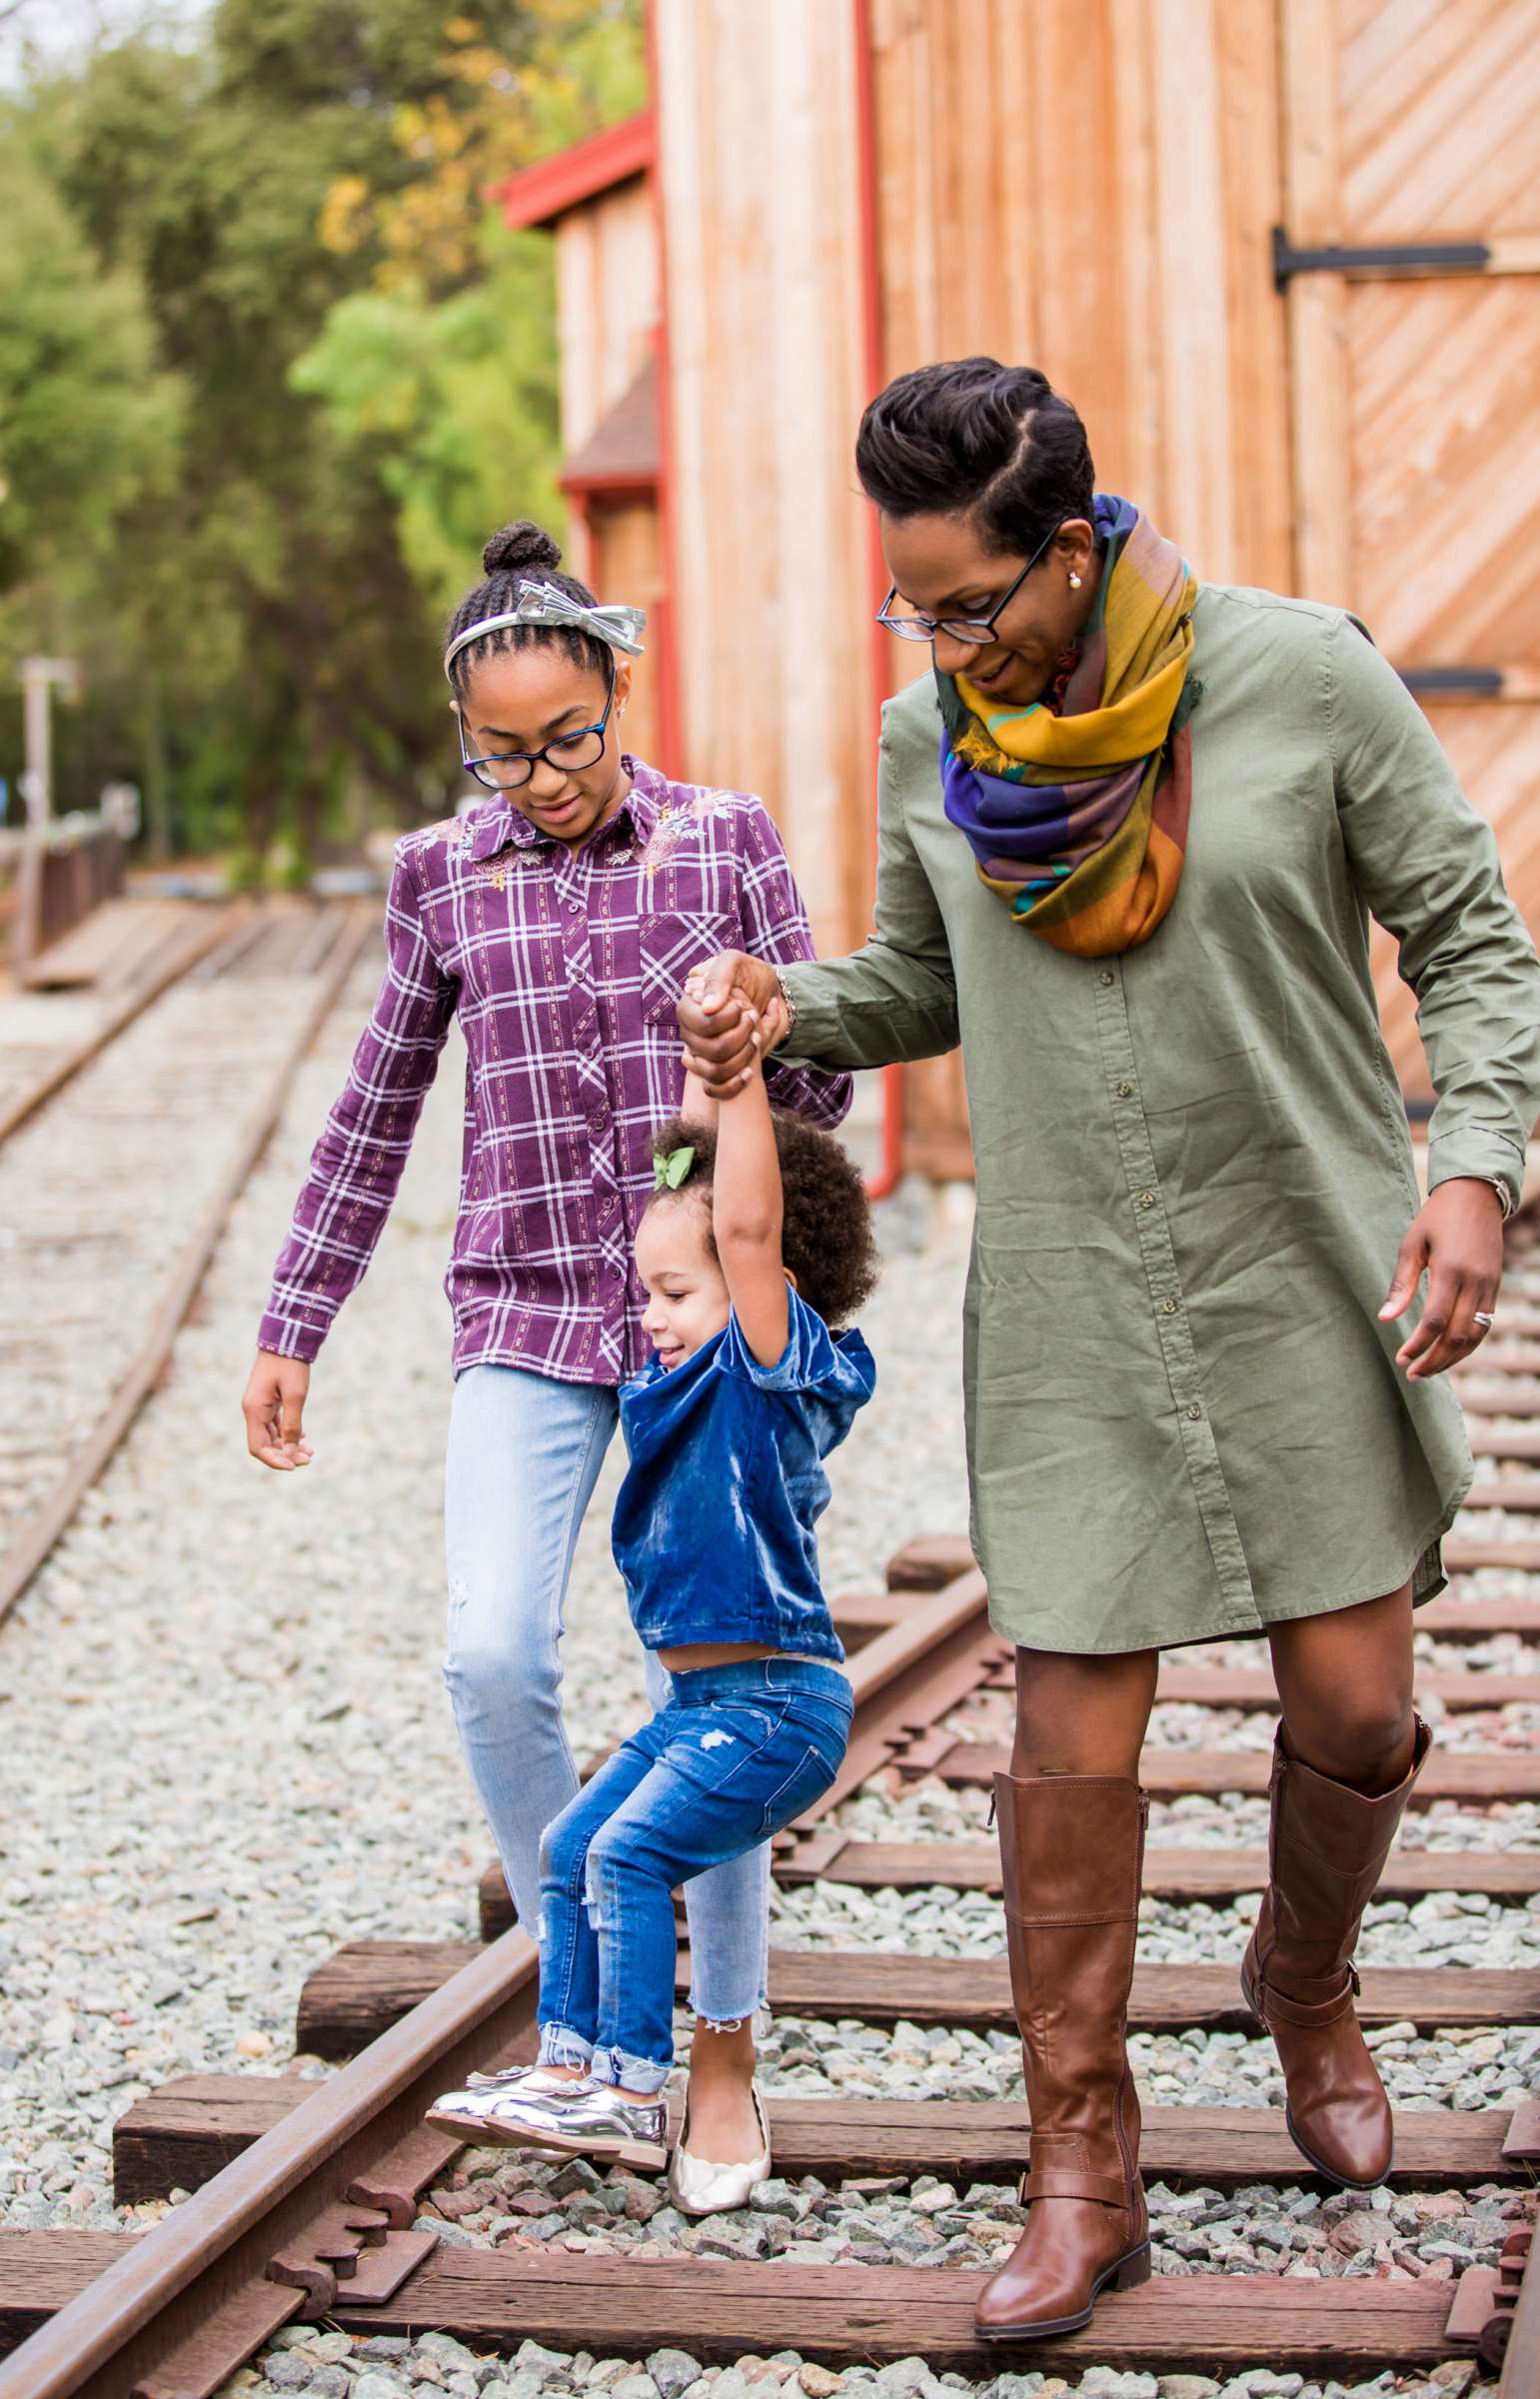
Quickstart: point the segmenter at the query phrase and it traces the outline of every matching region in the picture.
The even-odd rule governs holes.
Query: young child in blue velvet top
[[[656,1138],[657,1188],[635,1243],[655,1360],[620,1393],[630,1465],[614,1514],[614,1545],[639,1635],[672,1674],[671,1701],[627,1740],[547,1831],[543,1842],[539,2063],[439,2101],[431,2119],[473,2137],[641,2160],[662,2156],[677,1967],[674,1886],[767,1840],[828,1788],[843,1758],[853,1706],[841,1647],[819,1585],[814,1526],[830,1495],[823,1464],[873,1390],[875,1365],[859,1331],[836,1330],[868,1294],[876,1275],[869,1214],[860,1176],[832,1136],[771,1110],[758,1066],[733,1098],[717,1104],[690,1078],[684,1114]],[[678,2203],[693,2204],[683,2140],[670,2174]]]

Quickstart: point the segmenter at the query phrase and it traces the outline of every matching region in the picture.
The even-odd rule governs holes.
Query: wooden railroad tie
[[[1082,2370],[1087,2366],[1243,2369],[1263,2358],[1312,2374],[1426,2367],[1475,2350],[1492,2320],[1494,2272],[1482,2269],[1467,2301],[1465,2284],[1230,2274],[1156,2278],[1135,2292],[1102,2296],[1091,2325],[1077,2335],[1020,2349],[980,2346],[972,2336],[972,2312],[984,2273],[943,2268],[738,2263],[698,2257],[668,2260],[553,2255],[549,2250],[442,2247],[390,2297],[358,2305],[342,2281],[325,2320],[354,2335],[411,2334],[448,2327],[469,2344],[508,2351],[530,2338],[556,2348],[634,2357],[683,2342],[706,2363],[786,2346],[834,2366],[920,2355],[936,2370],[958,2369],[981,2381],[1028,2358],[1032,2369]],[[0,2349],[22,2340],[133,2250],[137,2236],[111,2232],[0,2232]],[[180,2379],[153,2389],[208,2387]]]
[[[776,2174],[794,2177],[811,2173],[827,2184],[858,2176],[931,2174],[956,2183],[1013,2183],[1024,2165],[1028,2127],[1025,2103],[877,2098],[772,2098],[768,2102]],[[113,2129],[114,2196],[120,2208],[197,2188],[292,2113],[311,2086],[294,2075],[180,2077],[133,2105]],[[1258,2182],[1317,2183],[1287,2135],[1280,2108],[1159,2105],[1144,2108],[1141,2160],[1146,2179],[1180,2187],[1198,2184],[1227,2188]],[[1514,2109],[1420,2109],[1397,2113],[1393,2187],[1409,2189],[1481,2183],[1530,2184],[1540,2163],[1540,2098]],[[677,2097],[670,2138],[679,2131]]]
[[[774,1854],[774,1879],[785,1887],[820,1881],[870,1890],[930,1888],[1000,1892],[1002,1886],[998,1844],[993,1836],[950,1840],[863,1840],[818,1826],[803,1834],[780,1835]],[[1540,1892],[1540,1851],[1438,1851],[1401,1848],[1393,1851],[1375,1898],[1411,1900],[1446,1892],[1479,1894],[1498,1899],[1523,1900]],[[1267,1855],[1262,1847],[1193,1847],[1147,1850],[1142,1885],[1144,1895],[1163,1900],[1220,1902],[1263,1891],[1267,1877]],[[497,1939],[518,1919],[500,1860],[492,1859],[484,1870],[478,1889],[479,1930],[483,1941]]]
[[[1435,1745],[1409,1800],[1413,1808],[1426,1807],[1441,1799],[1476,1805],[1540,1798],[1540,1755],[1518,1751],[1442,1751]],[[1141,1784],[1153,1797],[1267,1793],[1272,1761],[1270,1750],[1145,1750],[1140,1769]],[[1008,1771],[1010,1748],[991,1740],[965,1741],[946,1731],[927,1733],[909,1746],[897,1761],[901,1771],[912,1778],[933,1774],[954,1787],[989,1787],[996,1772]]]
[[[769,2001],[777,2014],[884,2025],[900,2022],[980,2030],[1015,2028],[1004,1956],[956,1957],[875,1951],[771,1950]],[[344,1945],[306,1977],[298,2006],[295,2049],[303,2054],[342,2059],[356,2054],[484,1951],[478,1943],[359,1941]],[[1421,2028],[1540,2024],[1540,1969],[1369,1967],[1363,1971],[1359,2014],[1367,2024],[1409,2021]],[[1241,1997],[1235,1965],[1155,1964],[1135,1968],[1129,2020],[1135,2030],[1247,2029],[1255,2023]],[[686,1988],[688,1958],[681,1952],[680,1989]]]

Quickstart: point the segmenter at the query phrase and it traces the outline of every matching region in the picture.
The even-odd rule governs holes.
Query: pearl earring
[[[1068,582],[1071,589],[1081,589],[1082,579],[1078,573],[1070,571],[1068,578]]]

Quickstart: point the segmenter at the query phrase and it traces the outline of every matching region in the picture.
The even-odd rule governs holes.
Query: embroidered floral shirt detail
[[[646,1297],[632,1263],[633,1236],[653,1189],[652,1130],[677,1110],[684,1089],[675,1003],[692,966],[734,947],[787,966],[813,957],[806,916],[771,818],[756,797],[677,784],[631,760],[634,789],[613,822],[577,852],[542,834],[506,802],[497,801],[400,841],[386,912],[387,971],[344,1088],[313,1155],[258,1335],[264,1349],[314,1358],[342,1301],[361,1279],[387,1217],[450,1024],[458,1014],[468,1053],[462,1188],[447,1288],[454,1319],[454,1371],[488,1361],[612,1387],[640,1370],[651,1351],[639,1322]],[[829,1128],[843,1120],[851,1091],[846,1075],[770,1066],[771,1100]]]

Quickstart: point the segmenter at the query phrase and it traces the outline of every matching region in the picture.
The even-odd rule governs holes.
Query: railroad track
[[[115,2130],[115,2187],[121,2205],[190,2193],[148,2233],[0,2232],[0,2341],[21,2344],[0,2372],[0,2399],[205,2399],[281,2325],[319,2322],[358,2335],[450,2331],[475,2348],[510,2350],[529,2338],[560,2350],[643,2356],[672,2344],[707,2362],[785,2347],[836,2366],[916,2355],[986,2381],[1004,2366],[1074,2376],[1089,2365],[1225,2374],[1264,2364],[1319,2380],[1421,2372],[1464,2358],[1501,2371],[1503,2399],[1540,2399],[1540,2268],[1526,2273],[1531,2224],[1514,2222],[1501,2255],[1447,2280],[1193,2272],[1102,2299],[1086,2333],[1013,2353],[979,2350],[969,2328],[979,2273],[956,2268],[568,2253],[515,2230],[498,2247],[452,2245],[436,2232],[465,2214],[460,2145],[422,2120],[433,2097],[469,2072],[533,2055],[537,1961],[494,1870],[481,1883],[481,1944],[351,1942],[309,1975],[298,2003],[297,2048],[348,2061],[322,2080],[253,2075],[184,2077],[132,2106]],[[1383,1895],[1449,1891],[1520,1906],[1540,1892],[1540,1852],[1503,1846],[1501,1808],[1537,1792],[1532,1750],[1501,1742],[1540,1690],[1540,1604],[1490,1578],[1509,1565],[1516,1584],[1540,1565],[1540,1425],[1527,1356],[1507,1356],[1540,1329],[1540,1252],[1522,1223],[1511,1236],[1509,1291],[1477,1380],[1511,1374],[1511,1407],[1472,1415],[1473,1444],[1487,1474],[1447,1549],[1454,1587],[1418,1617],[1439,1642],[1480,1644],[1471,1665],[1433,1667],[1419,1686],[1484,1744],[1436,1751],[1417,1806],[1485,1808],[1491,1839],[1473,1851],[1402,1846]],[[864,1839],[839,1820],[859,1790],[976,1785],[1005,1730],[1010,1653],[988,1628],[981,1580],[953,1542],[914,1542],[893,1561],[884,1592],[836,1604],[858,1703],[849,1756],[834,1788],[775,1848],[781,1887],[997,1889],[993,1841]],[[1024,2159],[1024,2110],[1009,2101],[771,2097],[777,2175],[1005,2184]],[[813,1947],[771,1953],[771,2004],[798,2017],[999,2029],[1010,2022],[1004,1960]],[[1540,2170],[1540,2097],[1511,2106],[1399,2109],[1393,2188],[1454,2192],[1476,2182],[1529,2198]],[[1288,2142],[1277,2107],[1147,2105],[1143,2163],[1151,2183],[1319,2190]],[[1173,1659],[1161,1674],[1161,1704],[1211,1711],[1214,1737],[1146,1752],[1146,1783],[1171,1796],[1259,1791],[1263,1752],[1216,1745],[1272,1700],[1269,1675],[1221,1661]],[[1420,2028],[1540,2025],[1540,1971],[1424,1965],[1365,1970],[1365,2019]],[[1146,2029],[1244,2025],[1231,1966],[1147,1963],[1138,1970],[1132,2015]],[[1147,1892],[1209,1902],[1259,1888],[1266,1862],[1257,1847],[1155,1845],[1146,1862]]]
[[[296,900],[170,915],[121,934],[127,968],[104,974],[103,996],[64,1042],[43,1043],[0,1103],[0,1256],[6,1293],[0,1347],[10,1405],[0,1435],[0,1619],[41,1565],[160,1375],[225,1222],[280,1112],[295,1071],[344,984],[374,923],[370,909]],[[85,927],[62,947],[61,975],[88,934],[100,951],[114,929]]]

